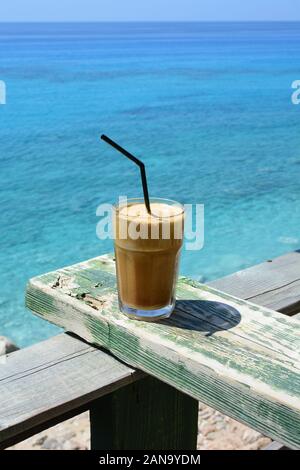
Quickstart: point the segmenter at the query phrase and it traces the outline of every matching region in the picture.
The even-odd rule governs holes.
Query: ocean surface
[[[0,335],[8,335],[21,347],[54,335],[59,329],[34,317],[24,306],[24,287],[30,277],[113,250],[111,241],[99,241],[96,236],[96,208],[101,203],[115,201],[120,194],[132,197],[141,195],[138,170],[98,139],[102,131],[142,158],[147,166],[150,194],[175,199],[185,203],[203,203],[205,207],[205,244],[202,251],[183,252],[181,272],[200,280],[211,280],[300,247],[300,107],[291,104],[292,82],[300,77],[300,23],[102,23],[96,24],[0,24],[0,77],[7,85],[7,104],[0,107],[0,216],[1,238],[0,263]]]

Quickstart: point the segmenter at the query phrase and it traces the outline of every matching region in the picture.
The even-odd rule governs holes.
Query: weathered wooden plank
[[[293,295],[289,296],[285,286],[295,279],[300,270],[300,257],[298,253],[292,253],[281,257],[271,262],[274,264],[266,263],[244,270],[244,271],[213,282],[213,285],[222,290],[228,289],[231,293],[241,295],[243,298],[249,296],[248,285],[251,287],[251,295],[257,293],[259,298],[253,297],[256,302],[263,304],[263,296],[259,297],[261,290],[260,284],[255,280],[263,278],[263,282],[276,281],[276,299],[273,304],[276,309],[282,306],[286,309],[290,309],[290,303],[294,298],[297,304],[300,293],[295,287],[295,283],[292,282]],[[70,337],[67,335],[61,335],[59,341],[59,348],[57,349],[56,339],[52,339],[34,347],[33,353],[30,357],[31,365],[38,364],[42,358],[42,367],[46,367],[56,383],[58,383],[50,405],[46,397],[46,406],[49,406],[50,414],[47,410],[41,417],[39,410],[33,409],[33,415],[38,412],[38,419],[32,421],[32,427],[25,426],[15,427],[15,440],[27,437],[47,426],[63,420],[67,413],[71,413],[75,414],[78,409],[78,404],[69,402],[69,395],[66,396],[67,406],[59,408],[59,414],[52,412],[52,408],[56,409],[57,405],[61,405],[61,386],[64,387],[64,383],[57,379],[56,372],[56,368],[52,366],[52,362],[44,363],[43,360],[47,355],[58,354],[61,362],[66,362],[66,366],[76,369],[78,368],[76,349],[74,351],[74,356],[70,356]],[[12,370],[12,375],[16,373],[16,367],[19,366],[20,374],[27,370],[28,362],[28,353],[32,348],[24,350],[25,355],[19,353],[17,356],[11,356],[7,367]],[[36,402],[36,398],[34,385],[28,384],[28,389],[33,401]],[[85,374],[78,374],[78,387],[82,387],[79,383],[80,377],[85,384],[86,378]],[[82,343],[74,339],[74,346],[80,350],[82,349]],[[284,277],[281,276],[282,286],[278,286],[278,275],[280,271],[284,273]],[[23,403],[23,397],[20,397],[20,403],[16,403],[16,408],[20,408]],[[95,383],[95,393],[97,397],[97,388],[98,384]],[[20,415],[19,417],[21,424],[24,416]],[[25,380],[27,381],[30,376],[26,375]],[[258,274],[261,269],[263,274]],[[22,381],[21,376],[17,380]],[[238,292],[234,290],[238,288]],[[90,346],[90,350],[94,349]],[[20,428],[22,432],[20,435]]]
[[[274,309],[283,313],[300,319],[300,300],[300,284],[299,280],[300,272],[300,252],[296,251],[265,262],[208,283],[213,287],[244,299],[248,299],[257,304]],[[262,450],[286,450],[289,448],[278,442],[274,441]]]
[[[290,315],[300,312],[300,250],[298,250],[265,262],[209,283],[213,287],[235,296],[252,302],[281,312]]]
[[[175,313],[169,320],[154,324],[128,320],[118,309],[112,263],[110,257],[102,257],[30,280],[27,292],[27,305],[38,315],[76,333],[90,342],[103,346],[134,367],[138,367],[195,398],[271,437],[293,448],[300,448],[299,350],[300,326],[299,321],[288,318],[281,314],[243,301],[190,280],[181,279],[178,284],[178,301]]]
[[[0,395],[1,399],[0,414],[0,439],[1,447],[5,447],[15,441],[15,442],[29,436],[24,434],[29,429],[33,435],[36,429],[43,423],[50,425],[51,420],[58,416],[62,417],[71,410],[76,410],[98,398],[143,377],[143,373],[135,371],[100,349],[93,347],[70,335],[62,334],[28,348],[16,352],[7,356],[6,362],[0,366]]]
[[[282,313],[293,316],[293,318],[300,318],[300,299],[300,252],[296,251],[262,263],[225,277],[208,283],[208,285],[241,298],[250,300],[256,304],[271,308]],[[280,443],[274,441],[262,450],[285,450],[289,448]]]
[[[91,429],[91,448],[97,450],[195,450],[197,446],[198,422],[198,401],[153,377],[148,377],[124,387],[96,401],[92,406],[90,411]]]

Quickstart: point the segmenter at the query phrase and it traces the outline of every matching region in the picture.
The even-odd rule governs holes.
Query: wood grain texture
[[[279,311],[288,315],[293,315],[300,312],[300,251],[295,251],[257,265],[209,283],[213,287],[221,290],[227,293],[252,302]]]
[[[78,339],[68,335],[62,334],[33,346],[8,355],[5,363],[0,366],[0,395],[1,399],[0,414],[0,442],[4,448],[13,436],[15,441],[29,429],[34,435],[34,429],[43,423],[48,423],[57,416],[62,416],[71,410],[75,410],[100,397],[143,377],[143,373],[135,371],[100,349],[91,346]]]
[[[195,450],[197,446],[198,422],[198,401],[155,378],[148,377],[120,389],[96,401],[92,406],[90,411],[91,429],[91,449],[100,450]]]
[[[213,281],[208,284],[227,293],[237,296],[244,299],[248,299],[257,304],[268,307],[299,319],[300,319],[300,251],[295,251],[238,272],[220,279]],[[264,450],[285,450],[289,448],[278,442],[272,442]]]
[[[279,313],[248,303],[185,278],[179,279],[176,310],[169,320],[158,323],[148,323],[129,320],[118,311],[113,261],[108,255],[32,279],[28,286],[26,300],[28,307],[38,315],[66,329],[74,332],[89,342],[104,346],[116,356],[132,366],[137,367],[195,398],[269,436],[293,448],[300,448],[300,392],[299,355],[300,323]]]

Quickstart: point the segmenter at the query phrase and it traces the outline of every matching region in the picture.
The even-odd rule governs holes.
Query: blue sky
[[[0,21],[126,21],[133,20],[137,21],[192,20],[300,20],[300,0],[1,0],[0,13]]]

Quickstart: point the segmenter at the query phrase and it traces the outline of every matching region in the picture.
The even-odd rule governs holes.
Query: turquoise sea
[[[120,194],[132,197],[141,195],[137,169],[98,139],[102,131],[143,158],[147,166],[150,194],[187,203],[205,203],[205,246],[200,252],[183,252],[181,272],[205,281],[216,278],[300,247],[300,107],[291,104],[292,82],[300,77],[300,23],[93,23],[87,24],[0,24],[0,77],[7,85],[7,104],[0,107],[0,216],[1,238],[0,263],[0,334],[8,335],[22,347],[54,334],[58,329],[34,317],[24,308],[24,288],[28,278],[112,250],[112,244],[96,238],[96,208],[102,202],[114,202]]]

